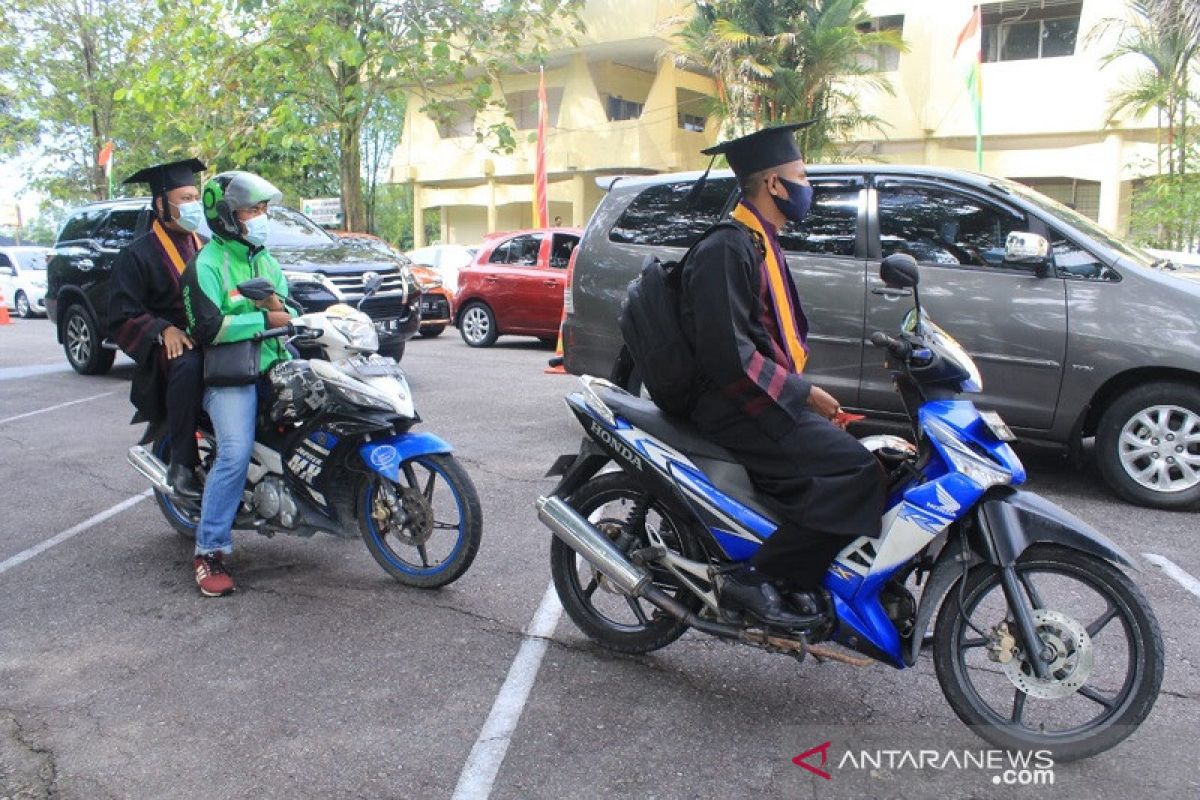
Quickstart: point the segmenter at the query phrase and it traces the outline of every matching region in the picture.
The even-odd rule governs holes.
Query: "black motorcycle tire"
[[[412,459],[404,463],[423,462],[439,473],[450,487],[458,501],[463,540],[449,560],[434,573],[423,575],[399,566],[392,556],[396,555],[380,541],[366,510],[370,505],[369,494],[381,478],[372,475],[361,482],[356,493],[356,504],[360,533],[368,550],[379,565],[400,583],[418,588],[435,589],[448,585],[462,576],[472,564],[481,543],[482,527],[482,513],[478,493],[466,471],[451,454],[433,454]]]
[[[644,654],[669,645],[685,633],[689,625],[664,612],[641,630],[635,632],[616,629],[605,617],[594,610],[583,595],[585,589],[579,585],[576,552],[556,537],[551,544],[551,570],[554,584],[562,606],[574,623],[589,637],[608,649],[627,654]],[[645,492],[638,484],[623,472],[602,473],[578,489],[568,500],[568,504],[585,518],[608,502],[624,498],[645,497]],[[686,525],[682,524],[665,508],[657,502],[652,505],[655,512],[668,519],[678,535],[681,555],[692,560],[705,560],[703,550]],[[699,611],[704,603],[690,591],[679,589],[674,593],[677,600],[693,611]]]
[[[995,746],[1011,750],[1051,750],[1059,763],[1089,757],[1110,749],[1131,734],[1148,716],[1157,698],[1164,672],[1164,648],[1159,625],[1145,596],[1119,568],[1102,559],[1059,545],[1037,544],[1025,551],[1017,561],[1017,569],[1048,568],[1085,580],[1124,616],[1135,671],[1134,684],[1121,695],[1117,711],[1094,727],[1070,735],[1041,735],[1035,730],[1000,718],[979,696],[968,678],[964,675],[955,651],[961,636],[975,636],[960,609],[970,609],[976,594],[998,582],[999,568],[986,563],[971,570],[962,589],[963,605],[958,602],[960,587],[956,582],[942,602],[935,627],[933,653],[936,675],[947,701],[958,717],[976,733]]]

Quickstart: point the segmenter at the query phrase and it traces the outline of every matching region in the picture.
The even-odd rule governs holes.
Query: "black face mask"
[[[781,212],[790,220],[796,223],[802,222],[811,208],[813,197],[813,190],[811,185],[797,183],[780,177],[779,180],[788,192],[788,199],[783,199],[773,196],[772,198]]]

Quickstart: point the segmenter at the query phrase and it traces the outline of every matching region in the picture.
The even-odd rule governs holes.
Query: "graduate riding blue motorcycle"
[[[539,517],[555,534],[551,552],[553,581],[566,612],[584,633],[609,649],[642,654],[672,643],[689,628],[778,653],[863,665],[875,660],[902,670],[916,665],[922,647],[931,647],[939,685],[957,716],[991,744],[1015,750],[1051,750],[1059,761],[1091,756],[1115,746],[1145,720],[1156,700],[1163,673],[1164,650],[1158,623],[1146,598],[1122,570],[1136,568],[1121,548],[1084,522],[1037,495],[1019,489],[1027,474],[1010,445],[1013,435],[995,412],[981,412],[960,394],[981,391],[980,373],[964,349],[920,310],[917,263],[899,253],[883,261],[880,275],[892,292],[911,292],[916,302],[898,338],[875,332],[871,343],[884,350],[912,424],[915,445],[894,435],[863,438],[887,475],[888,502],[879,539],[859,538],[839,553],[823,581],[832,605],[824,621],[800,631],[770,627],[722,606],[723,576],[747,561],[776,528],[770,499],[757,494],[746,472],[727,451],[704,440],[693,427],[607,381],[588,376],[566,402],[587,433],[579,453],[561,457],[550,473],[563,475],[556,489],[537,501]],[[1045,239],[1017,233],[1009,248],[1012,258],[1046,258]]]

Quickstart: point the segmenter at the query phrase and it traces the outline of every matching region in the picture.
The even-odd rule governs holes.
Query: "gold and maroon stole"
[[[777,238],[772,231],[768,232],[766,223],[750,205],[743,201],[738,203],[731,215],[734,219],[759,235],[765,244],[764,262],[770,296],[778,328],[783,339],[784,349],[795,373],[802,373],[806,364],[808,353],[806,340],[807,322],[799,305],[798,297]]]
[[[186,262],[158,219],[152,221],[151,230],[166,261],[171,264],[174,269],[173,279],[178,283],[178,276],[182,274],[186,267]],[[190,233],[197,251],[200,249],[200,241],[195,233]]]

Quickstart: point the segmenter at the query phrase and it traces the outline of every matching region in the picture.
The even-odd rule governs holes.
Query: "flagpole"
[[[545,135],[547,112],[547,106],[544,75],[544,67],[539,67],[538,116],[535,161],[533,214],[534,229],[547,227],[549,223],[546,168]]]

